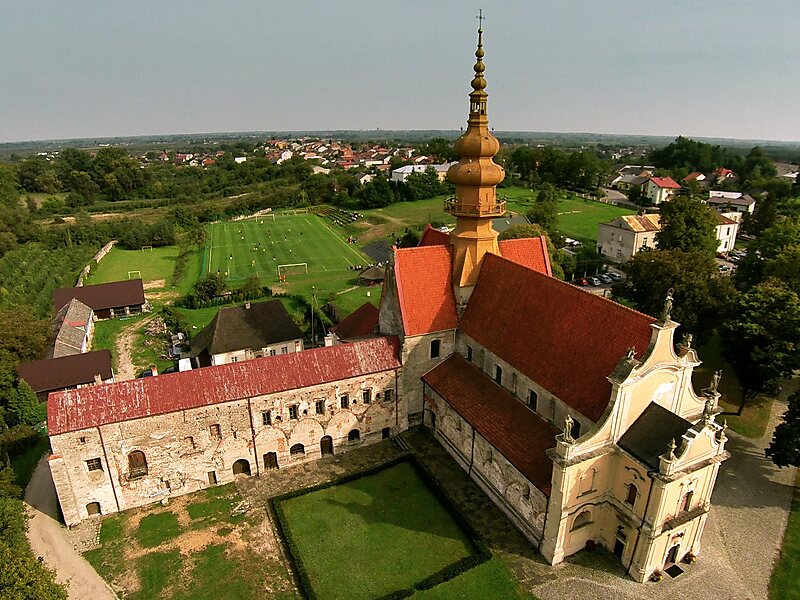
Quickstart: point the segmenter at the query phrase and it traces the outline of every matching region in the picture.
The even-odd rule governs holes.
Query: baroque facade
[[[269,477],[269,471],[391,437],[416,424],[423,424],[552,565],[591,544],[601,544],[619,557],[630,576],[641,582],[665,566],[697,555],[718,469],[726,457],[724,428],[716,422],[717,379],[699,395],[691,386],[692,370],[701,364],[688,336],[676,345],[669,297],[658,320],[552,278],[545,238],[499,240],[491,222],[506,211],[495,192],[505,173],[492,160],[500,146],[488,128],[482,42],[480,29],[467,129],[455,145],[461,160],[447,172],[457,194],[444,204],[458,224],[450,234],[427,228],[418,248],[394,249],[387,269],[374,337],[296,353],[51,394],[48,410],[52,454],[50,464],[65,520],[70,525],[96,514],[114,512],[250,475]]]

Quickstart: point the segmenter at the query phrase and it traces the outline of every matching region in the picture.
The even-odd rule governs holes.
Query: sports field
[[[318,283],[317,290],[342,291],[359,275],[352,267],[369,264],[370,260],[318,216],[309,213],[290,215],[277,214],[275,219],[257,218],[241,221],[217,223],[209,226],[209,240],[204,261],[208,273],[219,272],[234,284],[255,275],[270,285],[280,284],[290,291],[304,292],[305,288]],[[279,269],[285,280],[279,279]]]

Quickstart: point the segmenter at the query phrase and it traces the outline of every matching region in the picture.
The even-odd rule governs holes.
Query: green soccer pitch
[[[359,252],[357,248],[331,230],[319,216],[309,213],[283,215],[278,212],[274,220],[270,218],[253,218],[245,220],[216,223],[209,226],[209,241],[206,247],[205,265],[208,273],[220,273],[233,282],[242,281],[255,274],[266,282],[278,282],[278,265],[307,263],[307,275],[303,266],[284,269],[287,284],[316,277],[325,279],[336,274],[348,278],[355,274],[349,267],[367,264],[371,260]]]

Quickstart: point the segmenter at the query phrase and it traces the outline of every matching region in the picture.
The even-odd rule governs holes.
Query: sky
[[[800,44],[796,0],[504,0],[472,4],[457,0],[351,1],[274,0],[184,1],[0,0],[0,141],[212,132],[360,129],[457,129],[465,125],[475,49],[478,7],[485,9],[484,42],[490,124],[497,130],[576,132],[800,140]]]

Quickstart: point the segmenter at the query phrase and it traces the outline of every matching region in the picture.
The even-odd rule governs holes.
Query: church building
[[[66,524],[72,525],[95,514],[115,512],[230,481],[237,475],[270,477],[270,471],[393,437],[411,426],[425,426],[551,565],[591,545],[602,545],[617,556],[631,577],[643,582],[656,571],[697,556],[718,470],[726,457],[724,427],[717,422],[718,377],[698,395],[692,387],[692,371],[701,363],[688,335],[676,344],[670,296],[656,319],[553,278],[544,237],[499,241],[491,220],[506,214],[505,204],[495,193],[506,173],[493,160],[500,145],[489,129],[482,29],[479,29],[467,129],[455,144],[460,159],[446,174],[457,190],[444,206],[457,222],[449,235],[428,227],[417,248],[394,249],[386,270],[376,333],[323,348],[51,394],[47,407],[52,451],[50,465]]]

